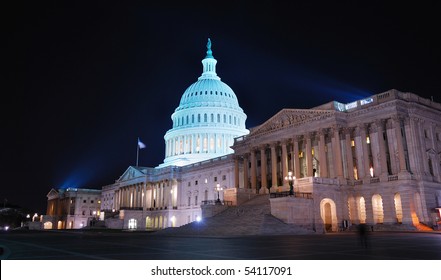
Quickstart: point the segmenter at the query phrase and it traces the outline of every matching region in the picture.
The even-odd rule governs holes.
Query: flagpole
[[[137,153],[136,164],[136,168],[138,166],[139,152],[139,141],[137,144]]]

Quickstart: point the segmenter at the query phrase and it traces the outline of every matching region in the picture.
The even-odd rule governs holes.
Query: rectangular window
[[[214,182],[217,182],[217,177],[215,175],[214,180]]]
[[[226,175],[222,175],[222,180],[226,180]]]
[[[192,186],[191,185],[191,182],[188,182],[188,187]]]
[[[195,184],[196,185],[198,185],[198,181],[196,179]]]

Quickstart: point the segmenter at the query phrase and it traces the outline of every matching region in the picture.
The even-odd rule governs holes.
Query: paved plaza
[[[116,260],[255,260],[429,260],[441,260],[441,234],[432,232],[373,232],[368,236],[367,247],[361,245],[358,234],[352,232],[325,234],[302,235],[218,237],[190,236],[173,236],[159,235],[149,232],[136,232],[100,230],[86,231],[72,231],[28,231],[6,232],[0,233],[1,259],[6,260],[88,260],[93,259]]]

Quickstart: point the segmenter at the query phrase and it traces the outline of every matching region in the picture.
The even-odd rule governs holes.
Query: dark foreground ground
[[[22,260],[86,260],[93,259],[116,260],[233,260],[237,259],[288,260],[441,260],[441,234],[437,233],[409,232],[373,232],[369,234],[366,247],[360,243],[360,237],[355,233],[341,233],[317,235],[267,236],[217,237],[219,238],[196,236],[160,236],[147,232],[130,232],[103,230],[73,231],[28,231],[4,232],[0,233],[1,260]]]

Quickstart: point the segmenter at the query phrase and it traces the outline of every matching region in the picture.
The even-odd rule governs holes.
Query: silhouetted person
[[[368,226],[365,224],[359,224],[358,227],[358,232],[360,241],[360,245],[365,248],[369,247],[368,246]]]

